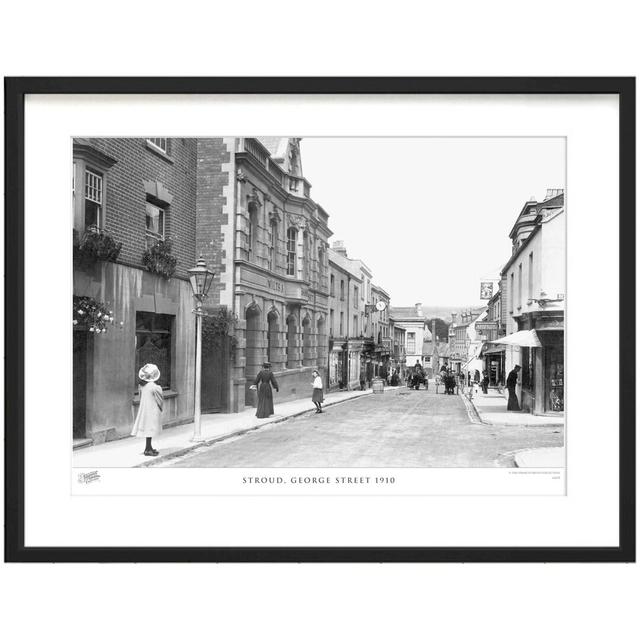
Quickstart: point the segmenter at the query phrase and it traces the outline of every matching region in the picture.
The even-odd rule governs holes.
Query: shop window
[[[157,314],[150,312],[136,312],[136,345],[135,368],[134,376],[136,387],[139,383],[138,372],[141,367],[148,363],[154,364],[159,368],[161,375],[157,382],[162,388],[167,389],[171,387],[172,338],[175,316],[164,314]]]
[[[545,382],[546,392],[545,407],[547,411],[564,411],[564,348],[561,339],[554,344],[545,345],[544,351],[545,363]]]
[[[535,383],[535,352],[533,348],[528,348],[524,347],[521,349],[522,365],[522,387],[531,391],[533,391]]]

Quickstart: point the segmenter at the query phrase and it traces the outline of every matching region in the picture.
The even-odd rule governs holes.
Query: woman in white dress
[[[131,434],[133,436],[146,438],[146,445],[143,453],[147,456],[158,456],[158,451],[152,447],[152,437],[159,435],[162,431],[163,394],[161,386],[156,383],[161,374],[156,364],[145,364],[139,371],[138,377],[141,381],[140,394],[140,404]]]

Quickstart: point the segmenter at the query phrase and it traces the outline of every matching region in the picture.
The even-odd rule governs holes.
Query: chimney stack
[[[434,344],[437,340],[436,331],[436,322],[435,318],[433,319],[432,320],[432,327],[431,331],[432,335],[432,340]]]
[[[423,315],[422,308],[422,303],[420,302],[415,304],[416,315],[421,316]]]
[[[347,257],[347,252],[344,241],[339,240],[341,241],[335,241],[332,245],[332,249],[337,253],[345,257]]]

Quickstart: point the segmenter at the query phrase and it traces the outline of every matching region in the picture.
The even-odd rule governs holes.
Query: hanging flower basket
[[[87,296],[77,296],[73,295],[73,325],[97,334],[106,333],[108,326],[114,324],[114,319],[113,312],[108,308],[106,304],[91,297]],[[123,326],[122,321],[119,326]]]
[[[172,277],[176,269],[177,259],[172,253],[172,241],[168,239],[166,240],[158,240],[150,247],[145,251],[142,257],[142,263],[147,270],[162,276],[168,280]]]
[[[82,236],[77,246],[74,246],[74,256],[79,263],[83,266],[91,266],[100,260],[105,261],[115,262],[118,258],[122,248],[122,243],[116,243],[110,235],[93,227],[89,227]]]

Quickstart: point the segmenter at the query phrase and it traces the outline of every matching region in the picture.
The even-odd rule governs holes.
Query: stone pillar
[[[275,326],[277,330],[272,335],[271,340],[272,354],[270,357],[270,363],[271,361],[273,371],[280,371],[286,368],[286,341],[287,335],[286,331],[282,331],[279,324]]]
[[[246,356],[246,321],[244,317],[238,317],[235,334],[237,340],[234,357],[231,369],[232,386],[230,408],[231,412],[239,412],[245,409],[245,386],[246,380],[245,376]],[[243,300],[242,295],[236,294],[236,309],[243,309]]]

